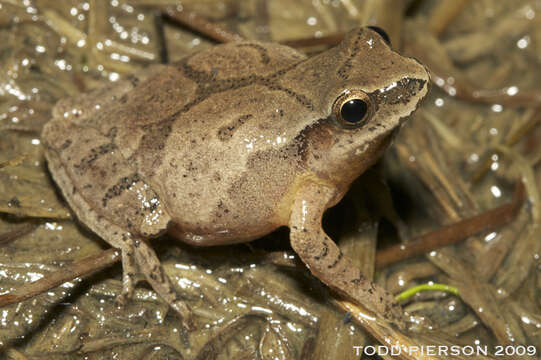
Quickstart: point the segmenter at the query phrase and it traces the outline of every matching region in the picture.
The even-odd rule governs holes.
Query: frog
[[[378,160],[391,143],[397,131],[416,109],[429,90],[429,73],[419,61],[394,52],[381,30],[362,27],[349,31],[339,45],[310,57],[292,48],[272,42],[242,41],[217,45],[170,64],[156,65],[101,88],[60,100],[53,108],[51,118],[43,128],[41,137],[50,174],[79,221],[112,246],[121,250],[122,290],[116,301],[122,306],[133,295],[137,274],[142,274],[153,289],[180,317],[187,328],[194,328],[194,319],[190,308],[176,292],[150,243],[150,239],[175,239],[197,247],[226,245],[252,241],[283,227],[288,227],[291,247],[313,275],[339,295],[361,305],[380,318],[403,326],[404,314],[390,293],[363,276],[322,228],[323,213],[343,198],[353,181]]]

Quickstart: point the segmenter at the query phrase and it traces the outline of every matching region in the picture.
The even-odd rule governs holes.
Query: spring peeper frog
[[[135,272],[140,270],[156,292],[189,322],[189,308],[177,296],[147,240],[167,232],[176,238],[196,246],[220,245],[250,241],[283,226],[289,226],[291,246],[313,274],[336,291],[390,320],[400,323],[402,313],[389,294],[365,278],[350,262],[321,228],[323,212],[342,198],[353,180],[376,161],[389,144],[396,129],[416,108],[428,91],[429,76],[424,66],[393,51],[380,34],[367,27],[351,31],[340,45],[310,58],[291,48],[276,44],[251,41],[219,45],[169,65],[158,66],[93,92],[62,100],[54,107],[52,120],[45,125],[42,135],[51,174],[79,219],[112,246],[121,249],[123,270],[122,302],[132,294]]]

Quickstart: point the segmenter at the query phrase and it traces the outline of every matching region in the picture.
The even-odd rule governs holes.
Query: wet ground
[[[153,242],[170,278],[197,315],[199,330],[186,334],[167,306],[141,281],[133,300],[121,311],[113,303],[121,288],[121,266],[94,265],[102,270],[88,277],[73,279],[30,299],[0,308],[0,340],[4,357],[11,359],[70,359],[74,358],[163,359],[356,359],[354,348],[387,338],[405,345],[437,344],[506,346],[517,351],[506,358],[535,358],[541,349],[541,305],[539,177],[540,169],[541,71],[541,4],[537,1],[360,1],[352,0],[290,1],[274,0],[226,1],[182,1],[182,7],[244,38],[275,41],[315,38],[324,44],[300,48],[311,55],[334,43],[332,37],[358,25],[377,24],[389,30],[395,48],[422,61],[432,71],[433,83],[430,96],[403,128],[381,164],[355,184],[354,191],[325,218],[327,229],[366,274],[395,294],[430,282],[452,287],[420,292],[402,302],[411,317],[406,334],[356,321],[354,312],[301,267],[282,266],[283,260],[268,253],[289,250],[286,232],[278,232],[252,244],[199,250],[160,237]],[[25,292],[32,281],[58,278],[58,271],[108,249],[108,245],[77,223],[48,175],[39,134],[56,100],[112,82],[154,63],[177,60],[216,42],[158,14],[168,5],[179,11],[176,1],[57,1],[1,0],[0,5],[0,269],[0,294]],[[425,242],[424,253],[381,268],[383,249],[403,241],[411,242],[428,233],[438,240],[453,237],[446,232],[434,232],[447,225],[462,242],[433,251]],[[510,203],[521,183],[524,194],[513,208],[481,218],[474,217]],[[469,229],[462,220],[472,219]]]

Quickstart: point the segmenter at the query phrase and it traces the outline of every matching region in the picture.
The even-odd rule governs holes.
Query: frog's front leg
[[[334,188],[318,184],[310,183],[299,190],[296,196],[289,221],[291,246],[313,274],[323,282],[341,294],[361,304],[370,310],[381,315],[386,319],[402,327],[403,323],[403,316],[402,309],[393,299],[392,295],[366,278],[343,254],[336,244],[326,234],[322,228],[321,221],[323,213],[337,194]]]

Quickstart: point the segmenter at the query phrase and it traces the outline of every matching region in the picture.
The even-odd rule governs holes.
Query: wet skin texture
[[[371,29],[358,29],[349,33],[340,45],[309,59],[291,48],[271,43],[247,42],[219,45],[170,65],[152,67],[139,74],[89,93],[62,100],[54,107],[52,120],[44,127],[42,135],[51,174],[80,221],[113,246],[121,249],[124,272],[122,302],[132,294],[135,271],[140,271],[159,294],[190,323],[188,307],[177,297],[154,252],[145,241],[167,231],[176,238],[199,247],[250,241],[284,225],[290,228],[291,245],[313,274],[336,291],[394,322],[401,324],[402,313],[389,294],[363,277],[321,228],[322,213],[341,199],[354,179],[375,162],[389,144],[395,129],[414,111],[427,92],[429,76],[425,68],[416,61],[393,52],[381,37]],[[366,113],[359,114],[358,122],[350,123],[341,117],[341,104],[349,100],[365,102]],[[349,107],[348,119],[356,116]]]

